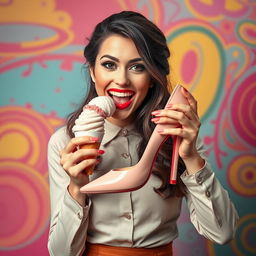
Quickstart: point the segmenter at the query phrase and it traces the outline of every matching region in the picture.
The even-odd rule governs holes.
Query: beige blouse
[[[72,255],[80,255],[84,249],[86,240],[92,243],[97,243],[115,246],[150,248],[166,244],[174,240],[178,235],[176,223],[181,211],[182,198],[172,197],[164,199],[154,192],[154,188],[160,187],[161,182],[158,177],[152,174],[147,184],[140,189],[132,192],[90,195],[89,206],[81,207],[69,194],[67,188],[69,181],[69,177],[60,165],[59,153],[66,145],[70,139],[66,133],[65,126],[53,134],[49,142],[48,149],[49,177],[50,184],[51,216],[50,231],[48,245],[50,255],[59,256]],[[228,242],[233,238],[238,215],[227,193],[223,188],[212,171],[207,161],[205,166],[194,175],[187,175],[183,173],[181,177],[188,190],[186,198],[192,223],[200,234],[211,240],[221,244]],[[101,160],[90,179],[94,179],[114,168],[130,166],[138,163],[137,148],[140,141],[140,135],[130,126],[121,128],[106,121],[105,126],[105,134],[100,148],[106,151]],[[198,151],[203,157],[203,144],[198,142]]]

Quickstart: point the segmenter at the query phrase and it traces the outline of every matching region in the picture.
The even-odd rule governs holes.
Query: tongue
[[[128,97],[122,97],[112,96],[112,98],[114,102],[114,103],[118,104],[122,104],[125,103],[131,99]]]

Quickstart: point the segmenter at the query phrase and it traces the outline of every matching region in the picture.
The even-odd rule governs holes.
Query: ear
[[[91,78],[94,83],[95,83],[94,69],[91,65],[89,68]]]

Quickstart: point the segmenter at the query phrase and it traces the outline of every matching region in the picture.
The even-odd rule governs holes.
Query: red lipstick
[[[124,103],[120,104],[115,103],[116,107],[121,110],[125,109],[125,108],[129,107],[130,103],[131,105],[132,100],[130,100]]]
[[[117,108],[118,109],[122,110],[128,108],[132,102],[132,99],[135,93],[134,91],[127,89],[122,89],[112,88],[108,90],[108,94],[112,97]]]
[[[130,93],[134,94],[134,91],[126,89],[122,89],[112,88],[107,91],[110,92],[112,91],[115,92],[126,93]]]

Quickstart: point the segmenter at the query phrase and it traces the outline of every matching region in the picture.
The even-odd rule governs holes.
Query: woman
[[[77,111],[71,115],[66,126],[57,131],[50,139],[48,152],[51,202],[51,223],[48,247],[51,255],[87,255],[91,256],[102,255],[159,255],[166,256],[172,255],[172,241],[178,236],[176,222],[180,214],[182,198],[186,198],[192,222],[199,233],[212,241],[222,244],[228,242],[233,238],[238,217],[236,211],[227,194],[216,178],[203,154],[203,144],[197,139],[200,123],[197,113],[197,102],[187,90],[181,91],[190,105],[176,104],[163,109],[169,97],[167,76],[169,72],[168,58],[170,54],[163,34],[154,24],[138,13],[126,11],[110,16],[97,25],[87,46],[84,51],[91,77],[90,91],[88,96]],[[80,192],[80,188],[89,182],[89,177],[83,170],[88,167],[97,164],[93,174],[90,179],[94,179],[114,168],[134,165],[141,157],[156,124],[166,124],[166,128],[158,132],[167,135],[178,135],[182,138],[179,150],[179,161],[177,185],[168,184],[172,139],[168,140],[159,152],[153,172],[145,186],[138,190],[124,193],[87,195]],[[100,150],[92,149],[77,149],[79,145],[97,143],[97,137],[73,137],[72,128],[84,105],[93,98],[108,94],[114,101],[117,109],[113,116],[105,121],[105,133]],[[179,128],[170,128],[169,124],[179,124]]]

